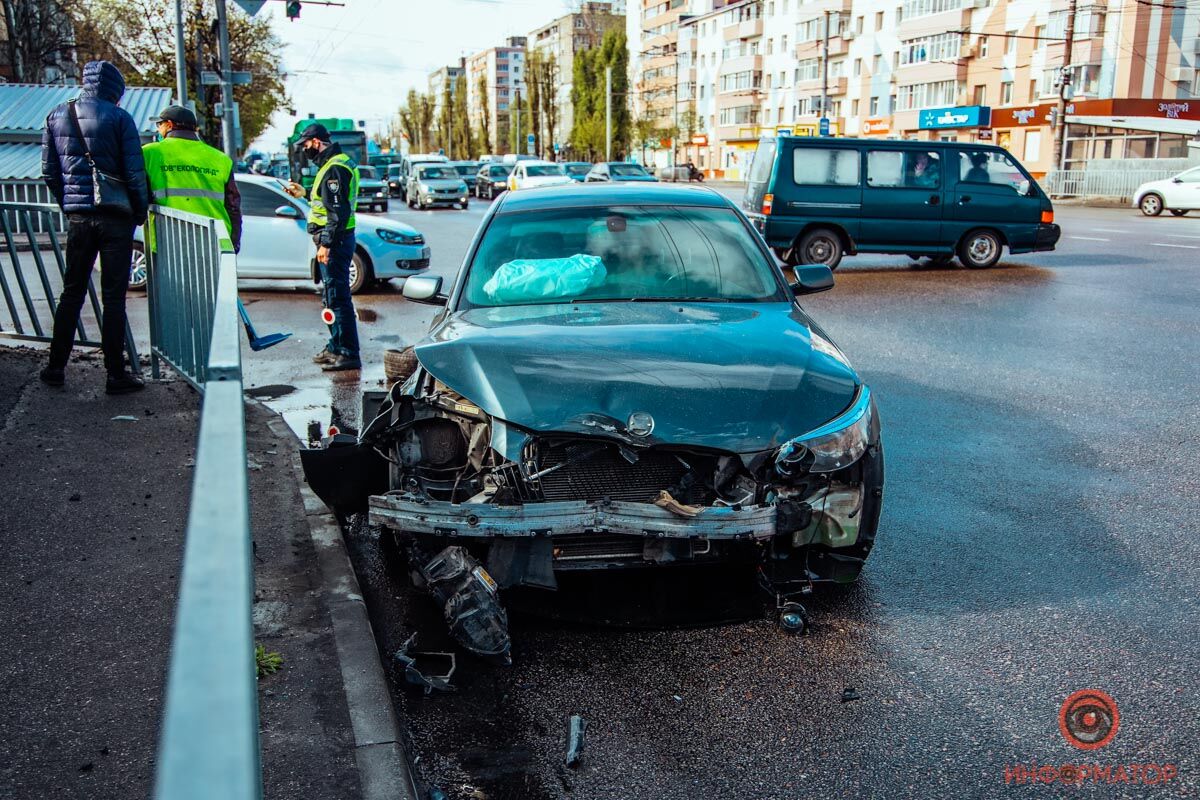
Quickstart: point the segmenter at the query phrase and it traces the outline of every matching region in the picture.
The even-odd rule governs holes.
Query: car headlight
[[[388,243],[394,244],[409,245],[422,244],[424,241],[423,235],[418,233],[410,235],[389,229],[381,228],[375,230],[380,239]]]
[[[847,467],[859,459],[868,448],[873,412],[869,387],[863,385],[850,408],[831,421],[814,430],[786,442],[776,453],[775,462],[776,472],[785,477],[792,477],[805,472],[828,473]]]

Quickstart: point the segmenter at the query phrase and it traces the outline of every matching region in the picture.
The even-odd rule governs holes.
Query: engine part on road
[[[585,744],[586,721],[580,715],[572,715],[568,722],[568,731],[567,750],[565,764],[569,767],[577,767],[581,759]]]
[[[448,546],[430,560],[418,560],[420,575],[443,609],[445,619],[454,639],[471,653],[506,665],[511,664],[511,643],[508,631],[507,615],[499,601],[497,584],[477,560],[462,547]]]
[[[427,696],[435,690],[452,693],[456,689],[449,682],[457,667],[455,654],[451,652],[424,652],[415,650],[417,634],[413,633],[393,656],[405,668],[405,679],[409,684],[423,688]]]

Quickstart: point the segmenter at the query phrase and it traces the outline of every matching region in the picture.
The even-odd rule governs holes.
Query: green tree
[[[482,72],[479,77],[477,87],[480,97],[480,105],[481,109],[479,135],[481,142],[481,146],[485,151],[490,152],[494,150],[491,137],[489,106],[489,87],[487,81],[486,72]]]
[[[556,141],[556,132],[559,119],[559,111],[557,102],[558,92],[558,67],[556,57],[551,53],[545,60],[541,62],[540,73],[542,112],[546,133],[546,149],[553,157],[553,148]]]
[[[645,151],[648,147],[652,148],[657,147],[660,136],[659,130],[653,118],[642,114],[632,123],[632,133],[634,145],[641,148],[641,160],[644,165],[646,161]]]
[[[453,102],[453,117],[455,128],[455,135],[454,150],[462,159],[471,159],[475,156],[471,121],[469,117],[467,98],[467,80],[465,75],[459,75],[456,81]]]
[[[577,52],[573,64],[572,102],[574,111],[574,125],[570,138],[572,147],[579,153],[586,153],[589,159],[594,160],[605,153],[605,115],[606,109],[605,86],[605,73],[608,68],[612,69],[611,92],[612,154],[614,158],[624,158],[629,154],[632,140],[632,120],[627,99],[629,95],[627,39],[624,29],[610,29],[605,34],[598,49]]]
[[[542,60],[539,50],[529,48],[526,52],[525,67],[525,94],[526,108],[529,114],[529,127],[534,136],[534,154],[539,156],[542,152],[541,127],[540,123],[541,109],[540,95],[542,86],[540,81]],[[523,108],[522,115],[527,112]]]
[[[153,0],[92,0],[65,4],[79,34],[77,56],[80,61],[100,59],[112,61],[122,68],[129,85],[175,86],[174,16],[172,4]],[[280,57],[284,45],[274,33],[270,18],[250,18],[230,5],[228,14],[231,64],[233,70],[251,72],[252,84],[233,87],[234,99],[238,104],[244,141],[247,146],[268,127],[273,112],[288,105]],[[219,71],[218,43],[215,28],[215,4],[213,0],[189,0],[185,5],[185,51],[189,54],[187,70],[190,97],[196,102],[205,141],[220,146],[220,126],[212,111],[220,97],[219,87],[201,85],[199,71]]]
[[[414,116],[419,136],[420,152],[431,152],[434,148],[433,130],[434,116],[434,104],[431,96],[421,93],[416,93],[416,103],[414,109]]]
[[[407,95],[405,104],[398,110],[398,124],[409,143],[409,148],[415,152],[419,152],[421,145],[420,138],[421,134],[417,119],[417,111],[419,104],[419,95],[417,91],[410,89]]]
[[[445,149],[448,155],[455,158],[458,154],[454,152],[453,131],[453,103],[452,88],[448,79],[443,82],[443,91],[441,100],[440,117],[438,126],[439,132],[439,141],[437,146]]]

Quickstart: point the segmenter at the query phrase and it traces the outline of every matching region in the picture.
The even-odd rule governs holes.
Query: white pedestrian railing
[[[1143,170],[1098,170],[1081,169],[1077,170],[1059,170],[1048,173],[1042,183],[1047,193],[1054,197],[1068,198],[1072,197],[1085,198],[1112,198],[1126,200],[1132,199],[1137,188],[1144,183],[1169,178],[1176,174],[1176,170],[1147,169]]]

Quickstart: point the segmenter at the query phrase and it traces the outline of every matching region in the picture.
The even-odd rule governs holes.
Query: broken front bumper
[[[652,504],[623,501],[562,501],[533,503],[517,506],[501,506],[482,503],[453,503],[420,499],[406,493],[371,496],[369,503],[369,523],[415,534],[457,537],[508,537],[559,536],[595,533],[617,534],[659,538],[700,539],[739,541],[769,539],[776,534],[777,507],[770,505],[734,509],[730,507],[704,507],[695,517],[683,517]]]

